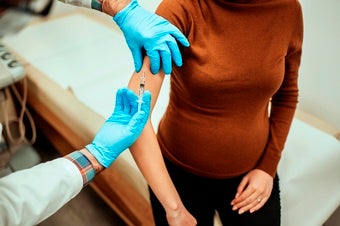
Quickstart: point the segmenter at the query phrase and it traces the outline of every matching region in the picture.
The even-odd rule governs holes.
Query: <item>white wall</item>
[[[300,72],[300,99],[299,108],[308,112],[328,122],[340,130],[340,0],[300,0],[303,9],[304,19],[304,40],[302,62]]]

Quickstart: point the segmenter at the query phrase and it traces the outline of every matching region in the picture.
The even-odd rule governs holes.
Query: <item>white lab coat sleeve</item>
[[[74,163],[64,158],[57,158],[55,160],[40,164],[29,169],[18,171],[0,179],[0,225],[11,226],[30,226],[35,225],[49,217],[80,192],[83,186],[83,180],[80,172]]]

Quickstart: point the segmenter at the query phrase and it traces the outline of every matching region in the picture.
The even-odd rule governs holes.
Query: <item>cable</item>
[[[23,97],[21,97],[15,85],[13,83],[10,87],[21,106],[21,110],[19,116],[19,118],[15,117],[13,119],[9,119],[8,116],[8,110],[6,105],[2,100],[2,109],[4,109],[4,119],[5,131],[6,131],[8,139],[9,139],[10,143],[19,143],[23,142],[25,143],[32,144],[35,142],[36,138],[36,129],[35,124],[33,118],[30,113],[26,107],[27,99],[27,81],[26,77],[22,79],[23,89]],[[32,131],[32,136],[30,140],[29,141],[26,137],[26,132],[24,122],[24,117],[26,112],[26,116],[29,121]],[[18,126],[18,131],[19,135],[18,138],[14,138],[14,137],[10,128],[10,123],[12,123],[13,122],[17,122]],[[9,97],[11,96],[10,91],[8,87],[6,87],[5,90],[5,94],[8,98]]]

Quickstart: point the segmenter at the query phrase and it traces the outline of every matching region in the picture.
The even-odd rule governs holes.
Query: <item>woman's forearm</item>
[[[130,148],[132,155],[136,162],[145,179],[165,209],[168,215],[174,216],[180,211],[186,212],[186,211],[174,186],[166,168],[156,136],[150,118],[139,138]],[[138,93],[139,84],[142,74],[145,73],[145,89],[151,92],[152,97],[151,110],[152,110],[156,103],[162,84],[164,78],[164,74],[153,75],[149,69],[150,64],[148,58],[145,58],[143,67],[140,73],[134,73],[129,82],[128,87]]]
[[[181,207],[183,205],[166,169],[161,153],[156,137],[150,122],[145,128],[140,137],[130,149],[133,156],[138,166],[149,185],[167,212],[171,212],[178,211]]]
[[[176,226],[191,226],[196,225],[196,219],[186,210],[169,175],[165,165],[155,132],[152,125],[150,118],[139,138],[130,148],[133,157],[147,182],[166,211],[166,215],[169,225]],[[140,83],[142,74],[145,73],[145,90],[150,91],[152,96],[151,112],[155,105],[164,79],[164,73],[153,75],[150,71],[150,63],[147,57],[145,58],[143,67],[140,73],[134,73],[129,82],[128,87],[138,93]]]

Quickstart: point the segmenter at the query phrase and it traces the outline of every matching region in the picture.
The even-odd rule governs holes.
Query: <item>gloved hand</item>
[[[124,34],[127,43],[132,53],[136,72],[141,71],[143,57],[142,55],[143,47],[146,51],[146,55],[150,58],[151,68],[151,73],[156,74],[160,69],[160,68],[162,62],[162,68],[165,74],[170,74],[172,69],[172,59],[177,66],[182,66],[182,57],[176,41],[176,38],[183,46],[188,47],[189,43],[183,34],[173,25],[168,21],[157,15],[145,10],[138,4],[137,0],[132,0],[129,5],[124,8],[113,17],[113,18]]]
[[[126,149],[134,143],[141,133],[146,123],[149,116],[150,110],[151,94],[147,90],[144,94],[140,112],[138,110],[137,95],[132,91],[127,88],[117,90],[116,101],[116,105],[113,114],[109,117],[96,135],[92,143],[87,145],[86,148],[97,160],[102,165],[106,168],[110,166],[115,159]]]

